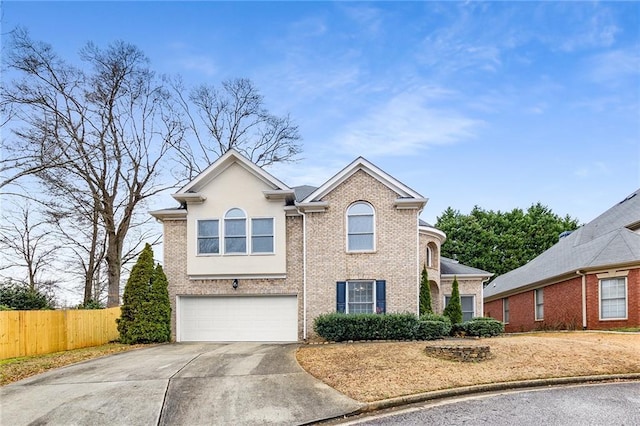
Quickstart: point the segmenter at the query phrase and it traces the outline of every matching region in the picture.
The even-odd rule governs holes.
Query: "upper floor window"
[[[219,246],[219,220],[197,220],[197,246],[198,254],[218,254],[220,249]]]
[[[238,253],[243,254],[247,252],[246,214],[241,209],[237,208],[232,208],[225,214],[224,221],[224,238],[225,244],[224,249],[225,253]]]
[[[601,279],[599,296],[600,300],[600,319],[627,319],[627,300],[626,277],[619,277],[617,278]]]
[[[251,218],[251,247],[252,253],[274,253],[274,233],[273,218]]]
[[[358,202],[351,205],[347,211],[347,251],[374,251],[374,213],[373,208],[370,204],[363,202]]]

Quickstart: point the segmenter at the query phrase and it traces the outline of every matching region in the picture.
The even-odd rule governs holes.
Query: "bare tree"
[[[89,42],[80,52],[80,58],[86,66],[86,71],[65,62],[55,53],[50,45],[32,40],[25,30],[17,29],[12,34],[6,57],[9,69],[18,73],[22,78],[2,87],[2,102],[11,105],[20,126],[14,128],[16,152],[20,152],[42,168],[34,173],[48,188],[67,188],[59,193],[63,200],[72,206],[81,204],[84,211],[97,214],[105,242],[105,259],[108,277],[108,306],[118,306],[121,273],[126,241],[136,213],[145,200],[166,188],[157,183],[163,164],[171,149],[181,149],[184,137],[184,128],[179,116],[172,108],[174,103],[162,80],[150,70],[147,59],[137,47],[124,42],[116,42],[102,49]],[[73,197],[73,193],[82,193],[82,197]]]
[[[301,150],[298,126],[294,124],[288,115],[280,117],[269,113],[265,107],[263,97],[251,81],[243,78],[224,80],[220,88],[210,85],[203,84],[188,92],[180,80],[174,82],[174,89],[186,115],[188,126],[196,142],[192,148],[184,148],[179,151],[180,162],[184,167],[186,178],[191,179],[232,147],[260,166],[266,166],[279,162],[294,161]]]
[[[42,276],[44,271],[51,267],[55,259],[56,253],[61,247],[52,239],[47,230],[47,222],[34,213],[28,203],[14,209],[3,209],[2,220],[0,227],[0,254],[2,261],[0,268],[4,270],[11,270],[11,278],[15,278],[15,268],[23,269],[26,273],[26,279],[19,280],[25,282],[31,291],[39,290],[44,286],[50,287],[55,284],[57,280],[46,279]]]

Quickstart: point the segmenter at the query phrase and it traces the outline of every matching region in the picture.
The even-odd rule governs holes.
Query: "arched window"
[[[428,267],[432,267],[433,263],[433,256],[431,247],[428,245],[427,244],[426,251],[426,266]]]
[[[245,254],[247,251],[247,244],[246,240],[247,236],[246,227],[246,215],[240,208],[232,208],[225,214],[224,221],[224,239],[225,243],[224,247],[225,253],[236,253]]]
[[[365,202],[358,202],[351,205],[347,211],[347,251],[351,252],[364,251],[374,251],[374,234],[375,230],[374,221],[374,211],[372,206]]]

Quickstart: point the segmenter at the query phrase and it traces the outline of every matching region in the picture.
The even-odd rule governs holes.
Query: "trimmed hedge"
[[[466,335],[484,337],[490,337],[499,335],[504,333],[504,323],[489,317],[476,317],[471,320],[464,323],[463,324],[464,331]]]
[[[448,318],[441,315],[427,314],[419,318],[413,314],[408,313],[400,314],[355,314],[331,313],[318,316],[314,322],[314,329],[317,334],[328,341],[383,340],[433,340],[442,338],[448,335],[451,329],[451,323]]]

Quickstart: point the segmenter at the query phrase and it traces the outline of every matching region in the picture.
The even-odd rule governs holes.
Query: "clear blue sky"
[[[47,41],[70,60],[88,40],[103,46],[117,38],[136,44],[150,57],[153,68],[162,73],[181,74],[188,82],[216,84],[227,78],[247,77],[257,83],[272,113],[289,114],[300,126],[304,150],[301,162],[274,167],[269,171],[289,185],[321,184],[360,154],[431,200],[421,218],[433,223],[448,205],[467,214],[473,206],[502,211],[541,202],[560,215],[568,214],[585,223],[640,187],[640,3],[514,2],[479,3],[445,2],[41,2],[1,2],[3,34],[18,25],[28,28],[34,39]],[[171,205],[167,194],[155,201],[162,206]]]

